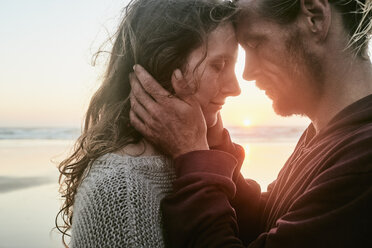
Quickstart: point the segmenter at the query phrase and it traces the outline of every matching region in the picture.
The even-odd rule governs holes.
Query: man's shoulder
[[[356,137],[356,138],[360,137],[358,138],[372,138],[372,120],[371,122],[365,123],[365,124],[360,126],[360,127],[356,129],[356,132],[355,130],[357,136]]]
[[[372,155],[372,122],[350,128],[343,133],[340,134],[337,142],[339,145],[340,153],[341,157],[345,158],[350,156],[355,157],[363,156],[368,154]]]
[[[327,156],[323,159],[324,165],[324,170],[318,175],[316,181],[319,183],[331,180],[341,180],[347,178],[354,178],[356,184],[358,180],[367,181],[365,182],[372,180],[372,122],[368,125],[364,125],[357,129],[345,134],[329,144],[329,149],[325,152]]]
[[[357,153],[363,150],[370,151],[372,152],[371,145],[372,147],[372,122],[365,122],[367,123],[362,123],[335,128],[327,131],[323,133],[322,137],[320,137],[316,143],[322,146],[324,149],[332,151],[337,154],[342,151],[341,155],[352,153],[356,152]]]

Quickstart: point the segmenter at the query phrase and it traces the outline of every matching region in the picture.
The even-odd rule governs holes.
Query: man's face
[[[265,91],[266,95],[273,100],[273,107],[276,113],[284,116],[288,116],[294,114],[309,114],[320,98],[322,94],[323,82],[321,65],[320,60],[315,54],[311,53],[311,45],[307,44],[301,37],[301,31],[296,23],[283,25],[271,20],[266,19],[259,15],[255,9],[255,1],[252,1],[249,5],[245,5],[243,11],[238,19],[236,33],[239,42],[246,52],[245,68],[243,76],[245,80],[255,80],[257,87]]]

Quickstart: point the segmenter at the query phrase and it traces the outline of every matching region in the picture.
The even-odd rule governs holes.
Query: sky
[[[77,1],[67,0],[21,0],[17,1],[5,0],[0,3],[0,34],[1,38],[0,55],[0,127],[80,127],[91,96],[98,87],[105,67],[103,61],[97,66],[91,66],[92,57],[102,44],[115,32],[115,28],[120,20],[121,10],[129,0],[81,0]],[[309,119],[302,117],[278,117],[271,108],[271,102],[264,93],[255,87],[253,82],[244,81],[241,77],[244,64],[244,53],[240,51],[236,70],[242,91],[239,97],[229,98],[222,112],[225,125],[280,125],[303,126],[309,124]]]

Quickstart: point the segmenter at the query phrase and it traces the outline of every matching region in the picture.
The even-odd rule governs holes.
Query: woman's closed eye
[[[225,65],[225,61],[224,60],[222,61],[217,61],[213,62],[210,64],[214,71],[215,70],[216,72],[220,72],[224,69]]]

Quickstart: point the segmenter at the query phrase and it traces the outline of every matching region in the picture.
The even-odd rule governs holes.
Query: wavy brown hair
[[[192,51],[206,42],[208,34],[216,28],[220,23],[232,20],[238,10],[232,2],[207,0],[133,0],[124,8],[122,20],[114,37],[114,42],[108,66],[101,86],[92,97],[86,114],[84,126],[81,136],[77,140],[72,154],[59,164],[60,178],[59,176],[60,190],[64,202],[56,217],[56,227],[62,234],[63,244],[68,247],[65,239],[69,234],[72,223],[74,199],[79,185],[82,181],[84,172],[88,170],[91,163],[104,154],[116,151],[127,145],[140,142],[144,137],[130,125],[129,113],[130,107],[129,95],[131,90],[129,82],[129,75],[132,71],[133,64],[140,64],[168,91],[173,92],[170,80],[172,74],[175,69],[184,67],[188,56]],[[59,217],[64,221],[62,225],[58,224]]]

